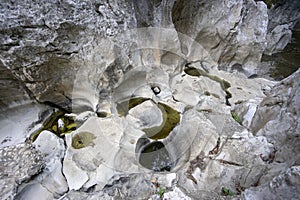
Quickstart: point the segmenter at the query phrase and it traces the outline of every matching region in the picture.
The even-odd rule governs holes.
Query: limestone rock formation
[[[24,0],[1,2],[0,37],[0,116],[1,168],[0,181],[4,186],[0,192],[0,196],[9,199],[55,198],[64,199],[175,199],[272,198],[289,198],[299,194],[299,103],[299,70],[289,77],[279,82],[258,77],[263,70],[260,61],[263,54],[270,54],[282,50],[291,39],[291,30],[300,19],[299,2],[281,1],[273,5],[254,0],[190,1],[178,0],[142,1],[97,1],[93,0],[35,1]]]
[[[243,71],[248,76],[256,73],[256,67],[264,51],[271,53],[283,48],[289,40],[291,34],[290,30],[299,18],[298,4],[291,1],[275,7],[268,11],[266,5],[260,1],[225,0],[220,2],[194,1],[158,1],[154,2],[142,1],[134,2],[126,1],[121,3],[114,1],[99,3],[95,1],[61,1],[50,2],[45,0],[37,2],[26,1],[18,2],[5,2],[1,7],[2,18],[0,26],[1,32],[1,60],[0,65],[2,73],[1,83],[1,107],[5,108],[13,102],[19,103],[23,101],[36,101],[54,105],[70,110],[71,106],[72,87],[76,72],[84,63],[74,61],[79,59],[84,61],[87,57],[82,48],[89,47],[89,51],[94,51],[95,47],[99,45],[96,41],[103,36],[109,37],[118,44],[107,51],[116,51],[119,45],[126,49],[129,44],[122,45],[125,41],[114,37],[119,33],[128,29],[151,26],[176,29],[175,30],[185,34],[201,44],[222,69]],[[188,54],[187,49],[183,46],[178,48],[183,54]],[[180,44],[184,44],[185,40],[179,37]],[[12,92],[19,94],[12,96]]]
[[[294,199],[298,197],[300,193],[299,188],[299,166],[294,166],[277,176],[272,179],[272,181],[268,184],[263,185],[259,187],[247,189],[243,194],[241,199]]]
[[[299,78],[300,72],[299,70],[275,86],[259,105],[254,117],[250,128],[252,129],[254,134],[267,137],[268,141],[274,144],[275,150],[272,156],[275,173],[281,172],[285,171],[288,167],[299,164],[299,156],[297,152],[299,152],[299,131],[300,118],[299,101],[300,97],[299,88]],[[271,177],[265,176],[266,181],[271,179]]]
[[[1,2],[1,9],[2,16],[0,25],[1,33],[1,62],[2,80],[1,89],[3,96],[1,96],[1,108],[8,106],[13,102],[18,102],[26,100],[36,100],[40,102],[51,102],[57,105],[65,108],[69,108],[75,70],[78,66],[71,61],[74,56],[80,54],[80,49],[94,40],[95,37],[108,36],[114,35],[123,30],[136,27],[131,3],[127,2],[120,3],[116,1],[112,1],[100,3],[96,1],[51,1],[45,0],[37,2],[28,1],[16,2]],[[15,95],[10,98],[12,89],[19,95]]]

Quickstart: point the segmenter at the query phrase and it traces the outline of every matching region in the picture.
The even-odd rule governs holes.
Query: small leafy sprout
[[[235,112],[231,112],[231,114],[234,120],[240,124],[242,124],[242,121]]]
[[[221,187],[223,188],[221,190],[223,195],[228,196],[233,196],[234,194],[231,190],[225,187]]]
[[[158,191],[158,195],[162,198],[163,195],[166,191],[166,189],[162,187],[160,187]]]

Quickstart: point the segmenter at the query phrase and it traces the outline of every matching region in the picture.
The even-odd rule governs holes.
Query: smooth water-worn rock
[[[38,104],[30,103],[29,104],[25,104],[21,106],[20,105],[14,106],[10,108],[7,108],[0,113],[0,127],[1,131],[0,138],[0,147],[15,145],[19,143],[24,142],[28,135],[37,129],[42,125],[40,123],[43,119],[42,118],[48,115],[51,110],[46,106]]]
[[[38,128],[51,112],[42,106],[27,108],[24,104],[30,102],[47,105],[59,109],[75,122],[70,133],[58,133],[64,140],[47,131],[41,132],[34,144],[44,155],[45,167],[42,172],[40,155],[31,149],[29,157],[20,157],[20,153],[11,149],[30,149],[21,145],[2,148],[3,172],[13,169],[8,178],[2,174],[1,181],[5,186],[0,195],[22,199],[42,198],[81,199],[128,199],[151,198],[220,199],[232,196],[245,198],[273,196],[277,193],[284,198],[284,189],[298,195],[299,142],[298,138],[299,120],[299,71],[279,83],[255,77],[261,73],[257,68],[263,53],[270,54],[284,48],[290,40],[291,30],[299,18],[298,4],[291,8],[291,1],[281,2],[272,7],[261,1],[224,0],[220,1],[129,1],[120,2],[72,1],[6,2],[1,5],[0,36],[0,68],[1,72],[0,89],[1,129],[4,133],[1,137],[2,146],[7,146],[23,142],[30,132]],[[20,161],[26,158],[25,171],[19,170]],[[60,117],[57,121],[57,127],[64,127],[64,121]],[[9,110],[18,104],[23,109]]]
[[[37,156],[36,153],[26,154],[22,154],[22,150],[20,153],[27,159],[28,164],[32,165],[40,159],[45,163],[42,170],[36,172],[36,174],[28,174],[28,176],[36,175],[32,178],[28,177],[26,182],[20,182],[18,186],[15,190],[16,194],[16,199],[32,199],[39,198],[50,199],[57,198],[66,192],[67,192],[68,188],[67,182],[62,173],[62,159],[64,155],[65,150],[64,141],[56,136],[55,134],[48,131],[42,131],[37,139],[33,144],[33,146],[39,153]],[[28,168],[21,159],[19,162],[20,168]],[[12,154],[11,157],[18,161],[17,155]],[[30,156],[34,156],[35,160],[30,159]],[[14,176],[19,173],[18,171]],[[6,157],[4,155],[3,159]]]
[[[255,63],[260,60],[260,57],[265,47],[267,27],[268,22],[267,7],[263,2],[246,1],[246,2],[238,0],[234,1],[229,1],[225,0],[220,2],[194,1],[190,1],[187,3],[184,1],[177,1],[174,6],[172,15],[175,27],[180,32],[187,34],[201,44],[212,56],[214,60],[221,64],[221,68],[228,69],[234,65],[240,65],[239,70],[245,69],[248,75],[253,73]],[[255,49],[255,51],[251,49],[251,47]]]
[[[124,129],[120,118],[109,119],[104,119],[92,117],[87,120],[81,127],[70,135],[65,136],[68,148],[63,163],[63,172],[67,180],[69,188],[77,190],[84,186],[84,187],[88,188],[96,184],[103,188],[113,176],[115,171],[114,166],[114,160],[118,151],[120,148],[119,142],[122,136]]]
[[[45,164],[46,163],[44,168],[42,172],[34,178],[34,180],[22,185],[19,189],[19,195],[26,199],[31,199],[40,194],[37,190],[35,193],[35,189],[30,189],[33,187],[39,187],[43,188],[49,192],[52,196],[52,198],[57,197],[67,192],[68,188],[66,180],[62,173],[62,159],[64,155],[65,150],[64,141],[56,136],[55,134],[48,131],[42,131],[36,141],[32,144],[44,155]],[[39,195],[43,196],[43,192]]]
[[[154,78],[156,71],[148,68],[138,68],[126,73],[125,78],[118,84],[111,100],[116,101],[108,104],[116,107],[111,109],[118,111],[105,118],[90,117],[81,127],[66,137],[68,147],[62,170],[68,181],[69,189],[79,190],[82,188],[87,189],[95,185],[97,191],[104,189],[106,185],[111,184],[120,178],[133,173],[148,173],[163,170],[174,172],[179,175],[176,179],[180,185],[185,185],[185,191],[194,198],[205,190],[204,196],[211,192],[221,191],[220,183],[229,187],[235,192],[239,192],[235,189],[238,180],[243,180],[239,184],[244,188],[256,183],[262,175],[261,171],[268,167],[259,155],[267,157],[273,150],[273,146],[262,136],[256,137],[247,131],[237,122],[232,117],[228,103],[237,104],[248,98],[255,97],[265,98],[262,89],[270,89],[275,83],[262,79],[248,79],[242,74],[236,73],[234,77],[230,73],[213,69],[201,75],[194,76],[189,72],[183,72],[173,77],[168,73],[162,73]],[[179,111],[180,123],[174,127],[166,137],[153,142],[152,137],[148,135],[146,130],[157,128],[166,123],[163,112],[170,112],[170,110],[163,111],[159,106],[164,104]],[[199,87],[190,87],[191,91],[196,90],[190,97],[198,96],[192,103],[184,96],[176,95],[176,91],[182,91],[192,84],[199,85]],[[162,76],[166,87],[161,87],[161,92],[157,94],[151,89],[152,83],[159,82]],[[147,77],[152,77],[150,84],[141,79],[132,78],[138,73],[143,74]],[[165,90],[172,92],[162,97],[158,95]],[[202,68],[195,63],[195,70],[201,72]],[[154,146],[160,153],[150,150]],[[161,159],[157,164],[153,164],[155,159]],[[161,164],[162,161],[170,164],[167,165]],[[142,153],[149,153],[148,157]],[[226,96],[231,93],[230,98]],[[223,179],[225,173],[227,178]]]

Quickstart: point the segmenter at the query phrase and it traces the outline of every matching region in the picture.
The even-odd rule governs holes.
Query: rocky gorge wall
[[[292,1],[280,4],[268,10],[266,5],[262,2],[236,0],[236,1],[209,2],[203,1],[146,1],[127,1],[120,3],[116,1],[103,2],[91,1],[59,1],[51,2],[45,1],[33,2],[29,1],[15,2],[5,2],[1,3],[1,66],[2,75],[1,82],[1,107],[4,108],[16,102],[29,101],[49,102],[66,109],[70,109],[70,100],[73,81],[79,64],[73,62],[75,57],[85,61],[85,56],[82,49],[89,46],[93,48],[96,38],[104,36],[112,38],[120,32],[133,28],[152,26],[157,27],[172,28],[187,35],[201,44],[214,60],[218,63],[218,67],[227,70],[235,70],[244,71],[247,76],[257,74],[256,70],[257,64],[260,60],[263,53],[271,53],[283,49],[291,38],[291,30],[299,17],[299,5]],[[120,41],[115,41],[117,47]]]
[[[0,176],[2,182],[9,186],[1,190],[1,197],[20,199],[28,199],[38,196],[50,199],[109,199],[113,197],[119,199],[220,199],[224,198],[249,199],[284,199],[299,196],[299,70],[280,82],[260,78],[271,67],[260,63],[263,54],[272,54],[282,50],[292,39],[292,29],[300,19],[300,5],[298,1],[282,1],[278,2],[243,0],[203,1],[166,0],[156,1],[52,1],[44,0],[35,2],[29,1],[11,1],[1,2],[0,45],[0,61],[1,156],[4,172]],[[20,164],[9,158],[14,157],[22,164],[21,151],[30,154],[28,161],[22,168],[26,172],[15,170]],[[37,155],[39,159],[31,160],[31,155]],[[14,166],[13,170],[7,171],[10,166]],[[43,162],[39,157],[43,153]]]

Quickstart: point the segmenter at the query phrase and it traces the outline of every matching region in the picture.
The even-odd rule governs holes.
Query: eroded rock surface
[[[270,182],[270,183],[257,187],[248,189],[244,192],[241,199],[297,199],[300,193],[299,186],[299,179],[300,181],[299,172],[299,166],[293,166],[277,176],[273,178]]]
[[[133,28],[139,28],[151,26],[166,28],[170,28],[187,35],[202,45],[222,69],[242,71],[249,76],[257,73],[256,68],[263,52],[271,53],[285,47],[291,37],[291,29],[299,19],[299,5],[292,0],[278,5],[268,10],[266,5],[261,1],[226,0],[219,2],[193,1],[161,1],[151,2],[143,1],[133,2],[129,1],[119,2],[113,1],[99,3],[95,1],[68,1],[62,2],[58,1],[50,2],[46,0],[37,2],[26,1],[18,2],[8,2],[2,3],[1,10],[2,16],[0,25],[1,33],[1,61],[0,66],[2,73],[1,84],[1,93],[6,95],[1,96],[1,107],[4,108],[14,102],[19,103],[25,100],[30,101],[35,100],[45,103],[51,103],[57,106],[70,110],[73,82],[76,75],[76,70],[86,64],[76,60],[85,60],[87,56],[84,49],[95,49],[99,44],[102,50],[108,47],[108,51],[112,51],[118,56],[120,48],[128,49],[131,45],[121,38],[114,38],[118,33]],[[184,55],[193,54],[185,42],[185,38],[179,35],[178,42],[185,45],[177,47]],[[98,41],[102,36],[106,36],[116,42],[117,46],[101,45]],[[166,53],[161,61],[170,63],[173,55]],[[119,61],[115,63],[108,62],[102,68],[115,66]],[[11,96],[11,91],[15,91],[18,95]]]
[[[32,119],[32,123],[22,123],[21,132],[12,137],[9,130],[14,124],[10,121],[15,119],[8,108],[32,101],[61,109],[74,123],[68,132],[53,133],[48,131],[41,132],[33,144],[42,152],[46,167],[41,171],[42,163],[40,155],[25,143],[2,148],[1,163],[3,188],[0,193],[6,198],[29,199],[33,197],[49,199],[57,198],[66,199],[139,199],[179,198],[186,199],[218,199],[234,197],[247,199],[265,197],[275,198],[277,194],[284,199],[299,194],[299,91],[299,71],[281,82],[277,82],[255,77],[262,54],[275,52],[283,48],[290,39],[290,30],[299,18],[298,4],[289,9],[290,2],[269,7],[262,1],[225,0],[221,1],[127,1],[123,2],[111,1],[99,3],[95,1],[81,1],[49,2],[45,0],[37,2],[8,2],[1,4],[0,45],[1,95],[0,100],[1,116],[5,131],[1,137],[4,145],[16,144],[24,141],[34,126],[43,122],[49,113],[41,111],[44,106],[31,113],[25,109],[21,110],[25,119]],[[51,129],[55,132],[63,122],[60,117]],[[25,161],[25,167],[18,168]],[[29,177],[38,173],[33,179]],[[291,192],[285,195],[284,190]]]

